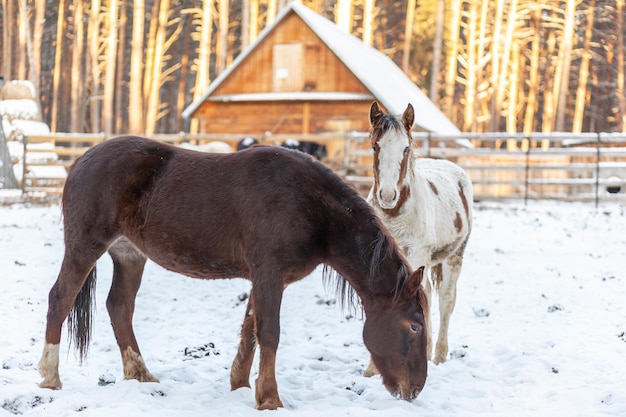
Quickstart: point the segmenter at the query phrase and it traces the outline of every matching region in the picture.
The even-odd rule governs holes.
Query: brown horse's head
[[[413,147],[411,131],[414,121],[414,110],[410,102],[401,117],[383,113],[376,102],[373,102],[370,109],[369,117],[371,126],[370,135],[371,144],[374,151],[374,159],[373,168],[374,174],[373,197],[375,202],[384,210],[391,210],[402,205],[402,202],[408,198],[409,188],[403,184],[408,171],[411,167],[413,162],[412,151]]]
[[[427,321],[428,307],[421,283],[424,268],[421,267],[406,280],[395,300],[383,299],[373,299],[370,304],[366,306],[366,319],[363,332],[364,342],[371,354],[372,359],[381,374],[383,383],[391,394],[406,400],[414,400],[424,387],[427,374]]]

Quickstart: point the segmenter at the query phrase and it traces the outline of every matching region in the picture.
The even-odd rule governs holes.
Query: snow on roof
[[[303,5],[293,1],[280,12],[274,22],[262,31],[256,41],[240,54],[227,69],[216,78],[199,100],[193,103],[184,110],[183,116],[188,119],[198,108],[256,47],[291,11],[295,12],[372,93],[373,97],[391,113],[401,114],[409,102],[415,107],[415,125],[424,130],[444,134],[460,134],[459,130],[409,78],[392,60],[378,50],[367,45],[352,35],[344,32],[332,22]]]

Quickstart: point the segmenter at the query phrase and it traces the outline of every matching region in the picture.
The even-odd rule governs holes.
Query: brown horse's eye
[[[403,150],[403,153],[407,154],[406,153],[408,152],[409,148],[408,146]]]
[[[415,333],[417,333],[421,331],[421,326],[417,324],[411,324],[410,327],[411,331]]]

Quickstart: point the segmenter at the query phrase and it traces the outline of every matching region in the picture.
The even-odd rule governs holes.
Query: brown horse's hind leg
[[[66,244],[66,250],[60,271],[57,279],[49,293],[49,300],[45,338],[45,344],[38,368],[43,380],[39,385],[43,388],[58,389],[63,388],[59,375],[59,346],[63,322],[68,316],[79,293],[96,261],[105,250],[105,246],[101,247],[101,253],[94,247],[92,251],[80,250],[73,246]],[[88,335],[83,335],[86,339],[84,343],[88,343]]]
[[[125,379],[136,379],[142,382],[159,382],[156,378],[149,372],[141,356],[132,326],[136,295],[139,289],[144,268],[147,259],[140,251],[125,238],[120,238],[110,247],[109,252],[113,261],[113,280],[106,304],[110,316],[113,329],[121,354]]]
[[[242,325],[240,342],[237,354],[232,364],[230,378],[231,386],[231,390],[235,390],[242,387],[250,387],[249,377],[256,347],[255,326],[255,322],[252,296],[251,292],[247,305],[244,320]]]

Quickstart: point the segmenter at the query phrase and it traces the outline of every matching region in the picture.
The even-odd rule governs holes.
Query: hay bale
[[[9,100],[26,99],[35,100],[35,89],[33,84],[29,81],[22,81],[15,80],[8,82],[0,88],[0,100]]]

